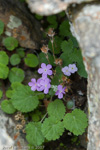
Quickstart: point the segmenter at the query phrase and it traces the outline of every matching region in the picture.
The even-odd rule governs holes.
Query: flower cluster
[[[32,91],[37,91],[35,90],[40,91],[44,91],[45,95],[46,94],[48,93],[51,86],[50,82],[52,81],[46,76],[48,75],[52,75],[52,70],[49,70],[53,67],[49,64],[48,63],[47,67],[45,63],[42,63],[41,66],[42,67],[38,69],[38,73],[43,75],[41,76],[43,77],[39,78],[36,82],[36,80],[37,79],[33,78],[30,80],[32,81],[27,84],[30,86]]]
[[[63,96],[65,93],[67,88],[62,86],[63,85],[57,85],[59,86],[53,85],[51,85],[51,81],[48,77],[48,74],[50,77],[53,73],[51,69],[52,69],[52,66],[50,64],[46,65],[47,64],[43,63],[41,64],[41,68],[38,69],[38,73],[42,75],[42,77],[36,80],[37,79],[33,78],[30,80],[32,81],[27,84],[31,87],[32,92],[33,91],[37,91],[35,90],[40,91],[42,91],[46,94],[48,94],[50,88],[52,88],[55,93],[55,95],[57,95],[59,99],[63,98]],[[68,68],[66,65],[63,69],[62,67],[62,71],[65,75],[70,76],[72,72],[73,73],[76,72],[78,70],[75,64],[69,64]]]
[[[70,73],[75,73],[78,69],[76,66],[76,64],[69,64],[69,66],[64,66],[66,67],[62,68],[62,73],[63,71],[64,75],[69,76],[72,74]]]

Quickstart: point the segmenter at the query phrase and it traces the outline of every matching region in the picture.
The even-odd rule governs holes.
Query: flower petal
[[[63,94],[61,93],[59,93],[58,96],[59,99],[63,98]]]
[[[30,82],[27,84],[30,86],[34,86],[34,83]]]
[[[36,89],[36,86],[32,86],[31,89],[33,91],[37,90]]]
[[[49,91],[49,89],[47,88],[46,89],[45,87],[44,92],[46,95]]]
[[[47,73],[48,75],[52,75],[52,70],[48,70]]]
[[[62,91],[62,85],[58,85],[57,89],[60,91],[61,89]]]
[[[39,68],[38,71],[39,74],[41,74],[45,71],[41,68]]]
[[[31,81],[35,84],[36,83],[36,79],[34,78],[32,78]]]
[[[41,68],[45,69],[46,68],[46,64],[44,63],[42,63],[41,66]]]
[[[47,69],[51,69],[52,67],[52,65],[48,64],[47,67]]]

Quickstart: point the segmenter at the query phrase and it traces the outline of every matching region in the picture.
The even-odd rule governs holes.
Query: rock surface
[[[39,47],[39,42],[37,41],[41,41],[41,33],[40,29],[41,27],[40,25],[31,14],[27,8],[24,3],[22,3],[18,0],[5,0],[7,1],[0,0],[0,19],[4,22],[5,26],[5,35],[10,36],[11,36],[15,37],[18,41],[20,46],[23,47],[27,48],[36,49]]]
[[[27,2],[31,11],[31,12],[35,13],[34,12],[41,15],[47,15],[45,16],[49,15],[56,14],[62,11],[67,9],[67,8],[70,4],[77,3],[79,4],[83,2],[87,2],[96,1],[94,0],[27,0]]]

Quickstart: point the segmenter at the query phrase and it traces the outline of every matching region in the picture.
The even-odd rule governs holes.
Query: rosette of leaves
[[[33,68],[37,66],[39,63],[37,56],[34,54],[27,54],[27,55],[24,59],[26,65]]]
[[[9,58],[7,54],[5,53],[7,52],[1,51],[0,52],[0,78],[2,79],[6,79],[8,77],[9,69],[7,66],[9,61]]]
[[[19,64],[21,60],[18,54],[14,54],[10,57],[10,61],[11,65],[13,65],[14,66]]]
[[[76,110],[72,111],[72,113],[67,113],[64,118],[63,123],[64,127],[75,135],[78,135],[76,136],[81,135],[82,135],[85,130],[86,126],[87,128],[88,123],[87,122],[88,120],[86,115],[83,111],[79,109],[74,109]]]
[[[9,114],[13,114],[16,110],[12,104],[11,100],[5,100],[7,99],[3,100],[1,104],[1,108],[5,113]]]
[[[22,112],[29,112],[34,110],[38,106],[39,102],[37,94],[34,92],[30,90],[32,89],[28,86],[27,86],[21,85],[23,86],[20,86],[13,91],[11,98],[12,103],[14,107],[18,110]]]
[[[8,49],[6,50],[13,51],[17,46],[18,48],[18,41],[13,37],[8,37],[4,39],[3,42],[4,46]]]
[[[16,82],[22,82],[24,80],[25,74],[24,76],[24,71],[23,70],[19,68],[14,67],[12,68],[11,69],[9,73],[9,76],[8,77],[11,83]]]

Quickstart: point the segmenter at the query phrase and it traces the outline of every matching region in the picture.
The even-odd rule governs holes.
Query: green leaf
[[[50,40],[48,44],[49,49],[53,52],[53,47],[54,49],[54,54],[59,54],[61,51],[61,45],[62,39],[60,37],[56,36],[54,38],[53,46],[52,48],[52,44]]]
[[[10,57],[10,61],[11,65],[13,65],[14,66],[19,64],[21,60],[18,54],[14,54]]]
[[[3,94],[3,93],[0,89],[0,100],[2,98]]]
[[[47,20],[49,23],[50,24],[49,27],[50,28],[56,29],[58,25],[57,21],[56,20],[56,15],[51,15],[53,16],[49,16],[48,15]]]
[[[14,90],[7,90],[6,93],[6,97],[11,98],[13,91]]]
[[[9,69],[6,65],[0,63],[0,78],[2,79],[6,79],[8,77]]]
[[[13,106],[11,102],[11,100],[3,100],[1,103],[1,108],[4,112],[9,114],[13,114],[16,110]]]
[[[19,68],[14,67],[10,70],[9,75],[8,77],[11,83],[16,82],[22,82],[24,80],[25,74],[24,76],[24,71],[23,70]]]
[[[78,74],[81,76],[86,78],[87,76],[87,72],[86,74],[85,68],[83,62],[82,55],[80,50],[76,48],[75,47],[71,53],[67,53],[67,51],[61,54],[60,58],[63,60],[63,67],[69,65],[70,64],[77,63],[78,70]]]
[[[44,141],[44,137],[41,131],[41,123],[40,122],[34,123],[35,122],[30,122],[29,124],[28,122],[28,126],[27,124],[25,129],[26,133],[26,138],[29,143],[30,144],[36,146],[37,146],[41,145]]]
[[[9,58],[5,51],[0,51],[0,63],[4,65],[7,65],[9,61]]]
[[[66,41],[63,41],[61,44],[61,48],[63,52],[67,53],[67,55],[72,52],[73,48],[73,42],[70,40]]]
[[[63,74],[60,67],[61,66],[57,66],[55,70],[56,70],[56,73],[51,82],[53,86],[54,85],[59,85],[61,81]]]
[[[59,34],[62,36],[68,36],[72,35],[70,31],[70,27],[69,22],[70,21],[66,20],[62,22],[59,28]]]
[[[35,122],[38,122],[40,120],[40,116],[38,114],[34,113],[32,116],[32,120]]]
[[[68,113],[65,115],[63,123],[65,128],[71,132],[75,135],[78,135],[76,136],[81,135],[85,132],[85,130],[86,126],[87,128],[88,123],[87,122],[88,120],[86,115],[83,111],[79,109],[75,109],[75,110],[71,112],[73,113]]]
[[[54,140],[59,139],[62,134],[63,134],[64,130],[63,123],[62,122],[55,119],[55,117],[50,117],[46,119],[45,120],[42,125],[42,132],[45,138],[50,141],[50,140]]]
[[[18,42],[15,38],[11,37],[8,37],[4,39],[3,42],[4,46],[8,49],[7,50],[11,51],[15,49],[17,46],[18,48]]]
[[[60,81],[58,75],[55,75],[52,80],[51,83],[53,85],[59,85],[60,83]]]
[[[19,82],[14,82],[11,84],[11,88],[14,90],[15,90],[20,86],[24,86]]]
[[[49,95],[54,96],[55,95],[55,91],[52,89],[49,90]]]
[[[38,106],[39,102],[37,95],[36,96],[35,92],[31,91],[30,87],[28,86],[26,86],[22,85],[24,86],[19,86],[13,93],[11,99],[12,99],[12,103],[16,109],[22,112],[28,112],[32,111]]]
[[[52,116],[59,120],[63,119],[65,112],[65,107],[62,101],[58,99],[54,100],[53,102],[49,103],[49,104],[47,108],[48,114],[51,118]]]
[[[33,54],[27,54],[26,58],[24,60],[26,65],[30,67],[34,67],[33,68],[37,66],[39,63],[37,56]]]
[[[0,36],[4,31],[4,24],[0,19]]]
[[[47,59],[45,54],[41,52],[39,55],[39,61],[40,65],[42,63],[48,64],[49,63]],[[48,52],[48,57],[51,65],[55,66],[54,61],[54,59],[52,55]]]
[[[43,18],[44,17],[37,14],[35,14],[35,18],[39,20],[42,20]]]
[[[65,11],[63,11],[58,14],[60,17],[65,17],[66,16]]]
[[[20,57],[21,58],[23,58],[25,55],[24,48],[17,48],[16,51]]]

